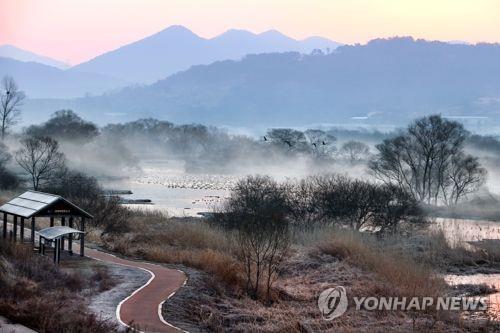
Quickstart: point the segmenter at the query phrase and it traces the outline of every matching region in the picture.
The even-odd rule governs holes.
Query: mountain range
[[[230,60],[220,61],[207,65],[197,65],[147,86],[131,87],[106,95],[66,100],[39,100],[28,103],[26,112],[38,111],[46,115],[57,109],[70,108],[100,123],[122,121],[146,117],[155,117],[176,122],[242,126],[254,125],[277,126],[316,123],[344,123],[348,121],[357,121],[398,124],[425,114],[436,113],[459,118],[465,115],[471,119],[487,119],[488,124],[499,123],[500,114],[500,44],[467,45],[402,38],[373,40],[365,45],[340,46],[333,52],[306,55],[294,52],[250,55],[238,61]]]
[[[322,37],[311,37],[300,41],[286,36],[275,30],[257,34],[243,30],[230,30],[216,37],[209,39],[198,36],[183,26],[171,26],[153,35],[98,56],[91,60],[69,68],[62,63],[9,45],[0,46],[0,58],[12,58],[9,61],[5,59],[0,60],[0,76],[11,75],[17,80],[20,87],[32,98],[72,98],[89,94],[100,94],[129,85],[150,84],[180,71],[189,69],[192,65],[209,64],[216,61],[231,59],[237,60],[251,53],[285,52],[294,51],[307,54],[318,48],[327,52],[334,49],[340,44]]]
[[[99,56],[91,60],[73,67],[70,71],[94,72],[136,83],[152,83],[180,71],[185,70],[194,65],[207,64],[220,60],[237,60],[248,54],[294,51],[307,54],[315,49],[332,50],[339,46],[339,43],[320,37],[311,37],[300,41],[286,36],[276,30],[272,30],[259,34],[255,34],[245,30],[230,30],[216,37],[210,39],[202,38],[183,26],[172,26],[151,36]]]

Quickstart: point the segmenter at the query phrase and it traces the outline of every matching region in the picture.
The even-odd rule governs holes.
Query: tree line
[[[343,144],[339,151],[335,145],[337,138],[329,131],[310,129],[303,131],[287,128],[270,128],[261,139],[256,140],[240,135],[231,135],[220,129],[197,124],[187,125],[175,125],[167,121],[144,119],[122,124],[112,124],[100,129],[94,123],[86,121],[70,110],[62,110],[54,113],[48,121],[40,125],[33,125],[26,128],[20,140],[21,148],[15,152],[14,159],[29,177],[32,188],[37,189],[64,168],[65,162],[58,141],[84,143],[103,137],[106,142],[126,143],[125,151],[136,143],[142,151],[145,146],[168,150],[175,157],[185,158],[187,162],[208,161],[219,165],[221,160],[228,161],[239,158],[259,157],[269,161],[283,156],[292,157],[298,154],[306,154],[318,160],[333,162],[340,157],[355,163],[361,160],[368,161],[368,170],[381,183],[399,188],[419,202],[436,205],[442,204],[455,205],[485,183],[486,171],[480,164],[478,158],[467,153],[465,147],[467,141],[477,142],[486,140],[471,135],[461,124],[438,115],[434,115],[417,119],[397,135],[384,139],[373,151],[364,143],[351,140]],[[25,96],[11,77],[4,77],[0,86],[0,119],[2,142],[12,125],[20,118],[20,109]],[[0,186],[5,188],[18,186],[19,180],[6,168],[12,157],[3,143],[0,147]],[[495,138],[488,138],[489,145],[497,147]],[[203,163],[204,170],[210,167]]]

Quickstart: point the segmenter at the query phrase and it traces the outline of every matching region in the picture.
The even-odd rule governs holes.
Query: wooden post
[[[20,238],[22,244],[24,241],[24,226],[25,218],[23,217],[21,217],[20,222]]]
[[[55,264],[57,261],[57,256],[59,249],[59,239],[55,238],[57,239],[53,240],[54,242],[54,249],[53,260]]]
[[[32,217],[31,220],[31,243],[34,244],[35,242],[35,217]]]
[[[17,237],[17,217],[18,216],[14,215],[13,226],[13,238],[14,242],[16,241]]]
[[[7,238],[7,217],[8,217],[7,213],[4,213],[3,216],[3,237],[4,239]]]
[[[60,249],[63,250],[64,250],[64,236],[61,236],[59,241],[60,243]],[[65,217],[62,217],[61,220],[61,226],[65,226],[66,224]]]
[[[81,234],[80,235],[80,256],[84,256],[85,237],[85,233]],[[81,231],[84,232],[85,232],[85,219],[83,216],[81,219]]]
[[[39,236],[39,246],[38,250],[39,254],[42,254],[42,238],[43,237]]]
[[[54,217],[50,217],[50,227],[54,227]]]
[[[68,237],[68,250],[70,255],[73,255],[72,244],[73,238],[73,234],[69,234]],[[69,227],[72,228],[73,228],[73,216],[69,217]]]

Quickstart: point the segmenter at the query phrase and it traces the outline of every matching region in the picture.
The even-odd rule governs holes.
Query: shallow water
[[[203,188],[205,189],[181,188],[183,187],[173,188],[161,184],[149,183],[142,183],[135,181],[109,181],[104,183],[104,187],[110,189],[124,189],[133,191],[133,195],[123,195],[123,198],[130,199],[152,199],[153,205],[142,204],[138,205],[135,204],[126,206],[139,209],[152,210],[158,210],[173,216],[195,216],[199,213],[212,211],[215,207],[221,204],[224,199],[229,195],[229,191],[217,189]]]
[[[500,240],[500,222],[476,220],[437,218],[434,222],[430,229],[438,230],[442,230],[448,242],[453,246],[463,246],[473,248],[471,243],[488,239],[493,240]],[[453,285],[458,284],[486,284],[495,287],[499,292],[488,295],[489,303],[489,311],[493,318],[500,319],[500,274],[474,274],[472,275],[446,275],[445,279],[448,283]]]
[[[185,162],[165,159],[149,159],[141,161],[141,169],[131,172],[127,178],[112,180],[101,180],[104,189],[123,190],[131,190],[133,195],[122,195],[126,199],[152,199],[152,205],[126,205],[134,208],[152,210],[159,210],[172,216],[195,216],[199,213],[212,211],[215,206],[220,205],[229,194],[231,188],[235,185],[239,178],[235,176],[218,174],[190,174],[185,172]]]
[[[479,220],[443,218],[436,218],[431,226],[431,230],[442,230],[447,240],[452,246],[456,246],[460,245],[465,246],[470,246],[469,242],[473,242],[488,239],[493,239],[500,240],[500,222]]]
[[[449,275],[445,276],[446,282],[451,285],[466,284],[486,284],[490,286],[494,286],[499,292],[494,293],[487,296],[487,300],[489,305],[488,311],[493,318],[500,320],[500,274],[476,274],[472,275]]]

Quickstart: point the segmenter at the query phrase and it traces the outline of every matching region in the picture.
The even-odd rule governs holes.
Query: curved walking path
[[[181,332],[182,330],[170,324],[163,319],[162,312],[162,304],[169,298],[174,295],[176,291],[186,283],[187,279],[186,275],[182,271],[171,269],[158,265],[119,258],[120,257],[93,249],[85,248],[85,256],[102,261],[136,268],[144,270],[150,273],[151,277],[149,281],[121,302],[116,309],[116,315],[118,320],[122,323],[127,326],[131,323],[143,332]]]
[[[85,256],[94,259],[101,261],[130,267],[134,267],[148,272],[151,276],[147,283],[120,302],[116,310],[116,316],[119,322],[126,326],[132,325],[140,330],[140,332],[155,333],[186,332],[180,329],[165,321],[162,315],[162,304],[176,293],[175,292],[187,282],[187,277],[185,273],[179,270],[167,268],[159,265],[143,262],[124,259],[108,253],[85,247]],[[75,241],[72,248],[76,255],[79,251],[80,247],[79,242]],[[29,236],[29,232],[25,232],[25,237]],[[11,222],[7,227],[12,228]],[[30,231],[26,227],[24,231]]]

